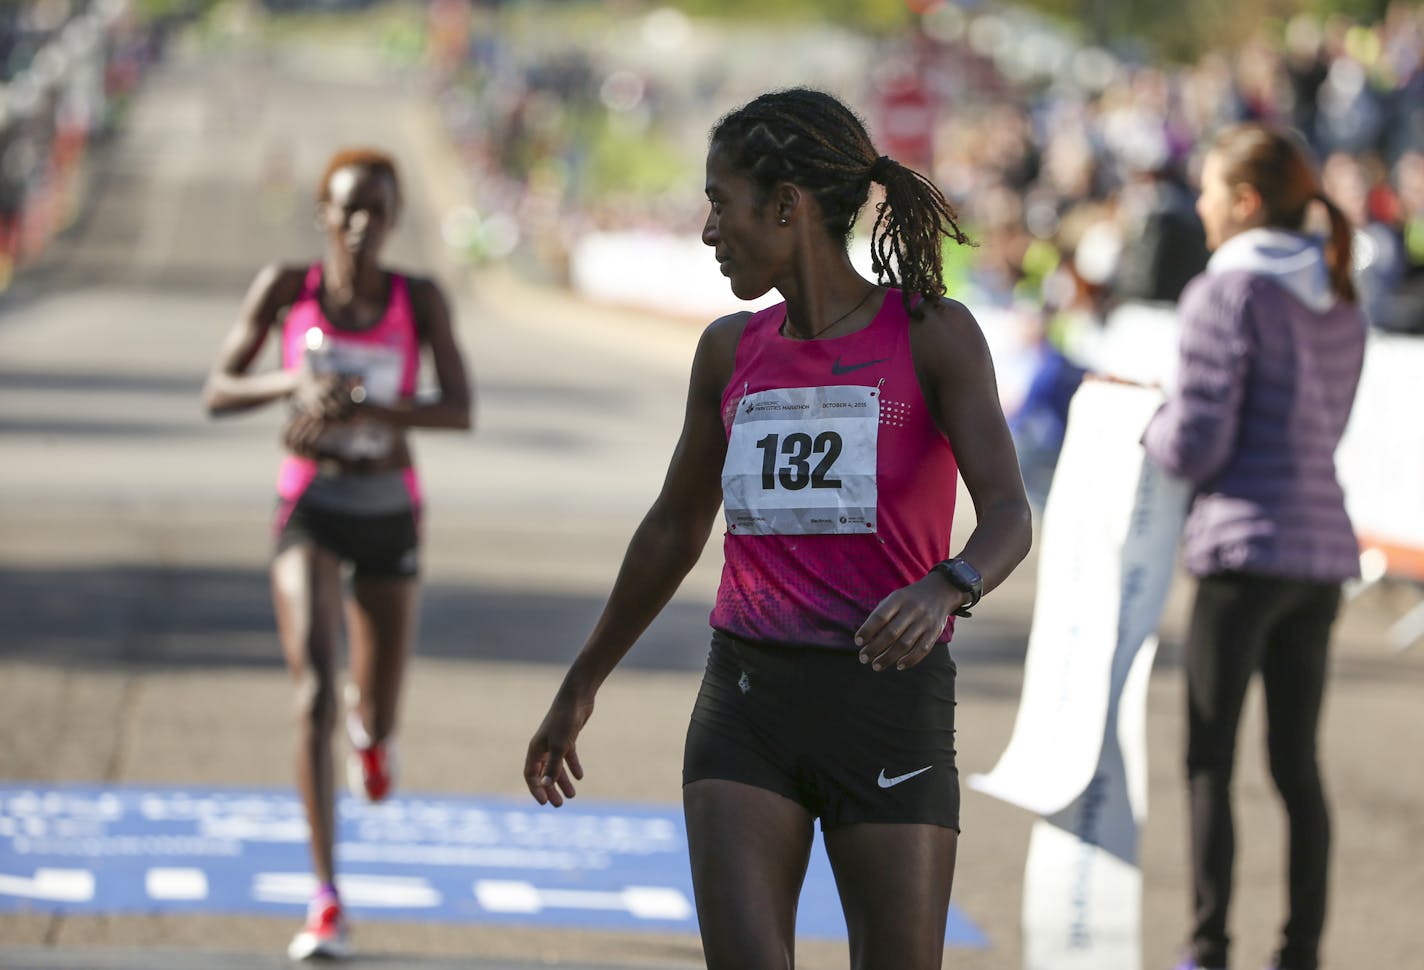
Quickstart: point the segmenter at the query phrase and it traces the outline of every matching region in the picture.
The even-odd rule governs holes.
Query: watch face
[[[982,586],[982,578],[976,569],[965,561],[958,559],[953,559],[940,564],[943,570],[955,586],[966,592],[975,592]]]

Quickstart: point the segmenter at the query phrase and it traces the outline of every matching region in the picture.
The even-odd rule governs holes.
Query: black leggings
[[[1305,582],[1239,573],[1222,573],[1201,579],[1197,590],[1186,645],[1188,717],[1187,771],[1189,784],[1195,919],[1191,949],[1199,967],[1227,967],[1227,921],[1235,843],[1230,791],[1238,726],[1249,680],[1259,670],[1264,687],[1270,772],[1289,816],[1289,912],[1275,965],[1293,970],[1316,970],[1326,908],[1330,820],[1317,760],[1316,738],[1328,665],[1328,643],[1341,598],[1339,584]]]

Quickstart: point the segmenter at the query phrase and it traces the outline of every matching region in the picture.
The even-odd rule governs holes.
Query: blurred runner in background
[[[208,379],[204,394],[211,415],[225,415],[284,400],[292,409],[283,437],[288,453],[279,471],[272,590],[282,648],[297,688],[297,782],[307,812],[317,886],[305,925],[288,948],[293,959],[346,956],[351,946],[335,883],[332,735],[338,712],[337,667],[343,608],[350,659],[347,722],[351,748],[347,774],[354,790],[373,802],[388,796],[397,770],[392,743],[403,672],[415,637],[418,607],[418,552],[421,497],[407,436],[407,428],[471,428],[471,390],[446,299],[434,281],[389,270],[380,264],[381,250],[400,213],[401,193],[394,162],[382,152],[353,148],[333,155],[321,179],[317,199],[318,222],[326,237],[326,258],[309,266],[270,265],[258,274]],[[439,393],[429,399],[416,395],[422,349],[430,353]],[[274,331],[281,346],[281,369],[253,372],[257,356]],[[349,565],[352,583],[346,594],[343,572]]]
[[[707,215],[702,234],[739,299],[753,300],[775,287],[786,302],[719,318],[706,329],[694,358],[685,424],[661,493],[633,537],[606,607],[528,746],[526,784],[539,804],[561,805],[583,773],[575,745],[600,685],[676,590],[704,548],[720,504],[726,508],[725,570],[712,616],[713,646],[685,745],[684,798],[694,888],[705,957],[711,970],[794,965],[795,915],[818,817],[846,913],[854,968],[928,970],[941,964],[959,826],[959,789],[954,747],[954,665],[947,648],[954,621],[1005,579],[1030,548],[1031,520],[984,337],[968,309],[943,295],[941,241],[966,241],[945,198],[926,177],[877,152],[859,119],[839,101],[818,91],[794,89],[761,96],[723,118],[713,129],[706,165]],[[877,285],[858,275],[847,253],[847,236],[874,183],[885,189],[873,232]],[[978,520],[957,558],[949,558],[957,479],[961,468]]]

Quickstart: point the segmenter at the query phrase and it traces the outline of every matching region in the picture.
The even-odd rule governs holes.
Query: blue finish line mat
[[[372,806],[343,795],[338,802],[338,885],[348,910],[358,919],[515,924],[625,931],[697,932],[681,807],[591,802],[582,798],[555,811],[523,800],[410,795]],[[241,913],[299,917],[313,889],[303,808],[293,792],[280,790],[11,785],[0,786],[0,910],[81,913]],[[844,939],[847,932],[824,848],[818,838],[801,897],[797,934],[805,938]],[[957,908],[951,907],[946,935],[949,946],[984,947],[987,939]]]

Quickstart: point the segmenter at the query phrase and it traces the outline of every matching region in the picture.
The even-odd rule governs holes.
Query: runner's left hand
[[[940,636],[951,612],[964,602],[965,594],[951,587],[941,576],[933,574],[891,593],[874,609],[854,636],[861,663],[870,663],[875,671],[893,668],[902,670],[916,665],[926,657]]]
[[[291,414],[283,431],[282,438],[283,445],[295,456],[313,459],[328,457],[320,448],[320,442],[324,433],[343,422],[328,420],[316,414],[301,411],[297,411]]]

